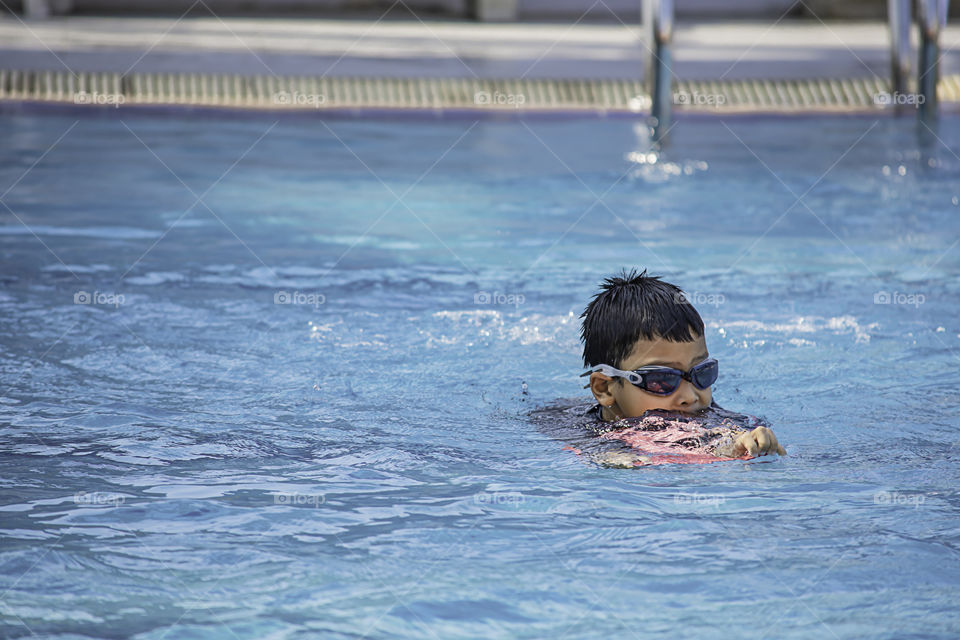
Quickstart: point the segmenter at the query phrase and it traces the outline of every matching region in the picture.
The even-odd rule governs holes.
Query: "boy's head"
[[[703,320],[678,287],[634,270],[603,281],[600,292],[595,295],[582,314],[581,338],[584,344],[583,357],[585,366],[608,365],[620,370],[633,371],[645,366],[658,365],[687,372],[708,358]],[[710,406],[712,399],[711,388],[700,389],[688,379],[681,380],[679,386],[670,395],[658,395],[638,387],[622,377],[596,372],[590,374],[590,389],[602,408],[602,419],[611,420],[623,417],[638,417],[651,408],[693,413]]]

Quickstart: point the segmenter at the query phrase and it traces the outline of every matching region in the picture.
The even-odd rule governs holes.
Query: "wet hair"
[[[634,268],[629,273],[624,269],[620,275],[606,278],[601,284],[601,289],[592,299],[581,316],[581,339],[583,343],[583,360],[586,367],[602,364],[608,364],[618,368],[630,354],[639,339],[653,340],[659,338],[674,342],[690,342],[704,335],[704,324],[699,314],[679,287],[648,275],[646,269],[638,274]]]

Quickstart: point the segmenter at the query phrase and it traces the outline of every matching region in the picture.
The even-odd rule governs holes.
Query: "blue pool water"
[[[607,638],[955,638],[960,636],[960,422],[956,399],[960,375],[960,119],[944,119],[935,138],[919,140],[912,121],[861,117],[680,119],[669,150],[652,163],[643,129],[630,120],[296,120],[157,117],[120,112],[92,116],[4,115],[0,153],[0,282],[0,479],[0,636],[56,638]],[[768,419],[790,455],[768,462],[625,469],[593,467],[530,421],[530,409],[582,397],[577,318],[600,279],[625,266],[646,268],[687,290],[705,318],[709,348],[722,367],[713,395],[721,406]]]

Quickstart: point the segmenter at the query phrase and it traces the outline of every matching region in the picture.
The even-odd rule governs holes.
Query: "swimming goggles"
[[[670,395],[677,390],[682,380],[688,380],[699,389],[703,390],[715,383],[718,377],[718,361],[712,358],[708,358],[685,372],[677,369],[661,366],[645,366],[633,371],[624,371],[605,364],[597,365],[581,375],[583,377],[598,372],[610,377],[621,377],[626,379],[632,384],[640,389],[656,395],[665,396]]]

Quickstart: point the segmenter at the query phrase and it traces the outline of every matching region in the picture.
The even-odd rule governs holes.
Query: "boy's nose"
[[[691,382],[683,380],[680,386],[676,392],[676,402],[682,410],[688,410],[698,404],[699,400],[699,396]]]

